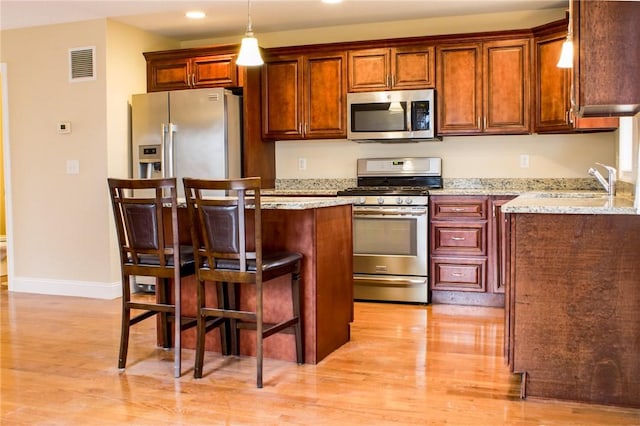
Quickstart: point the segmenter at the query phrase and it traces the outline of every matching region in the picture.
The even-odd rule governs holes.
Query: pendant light
[[[573,47],[572,6],[572,1],[574,0],[569,0],[569,18],[567,36],[565,41],[563,42],[562,47],[560,58],[557,64],[557,67],[562,68],[573,68]]]
[[[237,65],[246,66],[258,66],[263,64],[264,62],[261,56],[257,40],[254,36],[252,29],[250,0],[248,0],[248,22],[245,37],[242,39],[240,51],[236,63]]]

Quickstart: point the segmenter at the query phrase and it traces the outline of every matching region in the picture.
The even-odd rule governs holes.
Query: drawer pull
[[[456,212],[462,212],[466,210],[463,208],[453,208],[452,210]]]
[[[455,236],[451,237],[452,240],[457,241],[464,241],[465,239],[465,237],[456,237]]]
[[[452,273],[452,276],[458,277],[462,277],[463,275],[463,273],[455,272],[457,273]]]

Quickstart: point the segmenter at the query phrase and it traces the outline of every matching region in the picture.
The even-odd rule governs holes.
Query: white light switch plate
[[[79,160],[67,160],[66,165],[66,170],[67,174],[74,175],[80,174],[79,173]]]

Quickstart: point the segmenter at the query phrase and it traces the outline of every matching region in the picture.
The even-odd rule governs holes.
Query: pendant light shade
[[[264,62],[261,56],[257,39],[253,36],[251,17],[250,0],[248,0],[248,22],[245,37],[242,39],[240,51],[235,64],[242,66],[261,66]]]
[[[573,26],[572,22],[573,16],[573,8],[572,6],[573,0],[569,0],[569,8],[568,27],[566,40],[563,43],[559,60],[557,64],[557,68],[573,68]]]
[[[562,48],[560,58],[557,64],[557,67],[562,68],[572,68],[573,64],[573,42],[571,38],[567,36],[567,40],[563,41]]]

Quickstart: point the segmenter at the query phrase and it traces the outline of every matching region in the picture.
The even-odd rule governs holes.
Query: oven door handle
[[[353,278],[355,284],[371,284],[382,285],[390,287],[413,285],[427,285],[427,277],[407,277],[403,276],[389,277],[377,275],[373,276],[359,275],[355,274]]]
[[[405,216],[424,216],[427,212],[427,208],[421,208],[409,210],[401,209],[374,209],[358,208],[353,210],[354,216],[396,216],[400,215]]]

